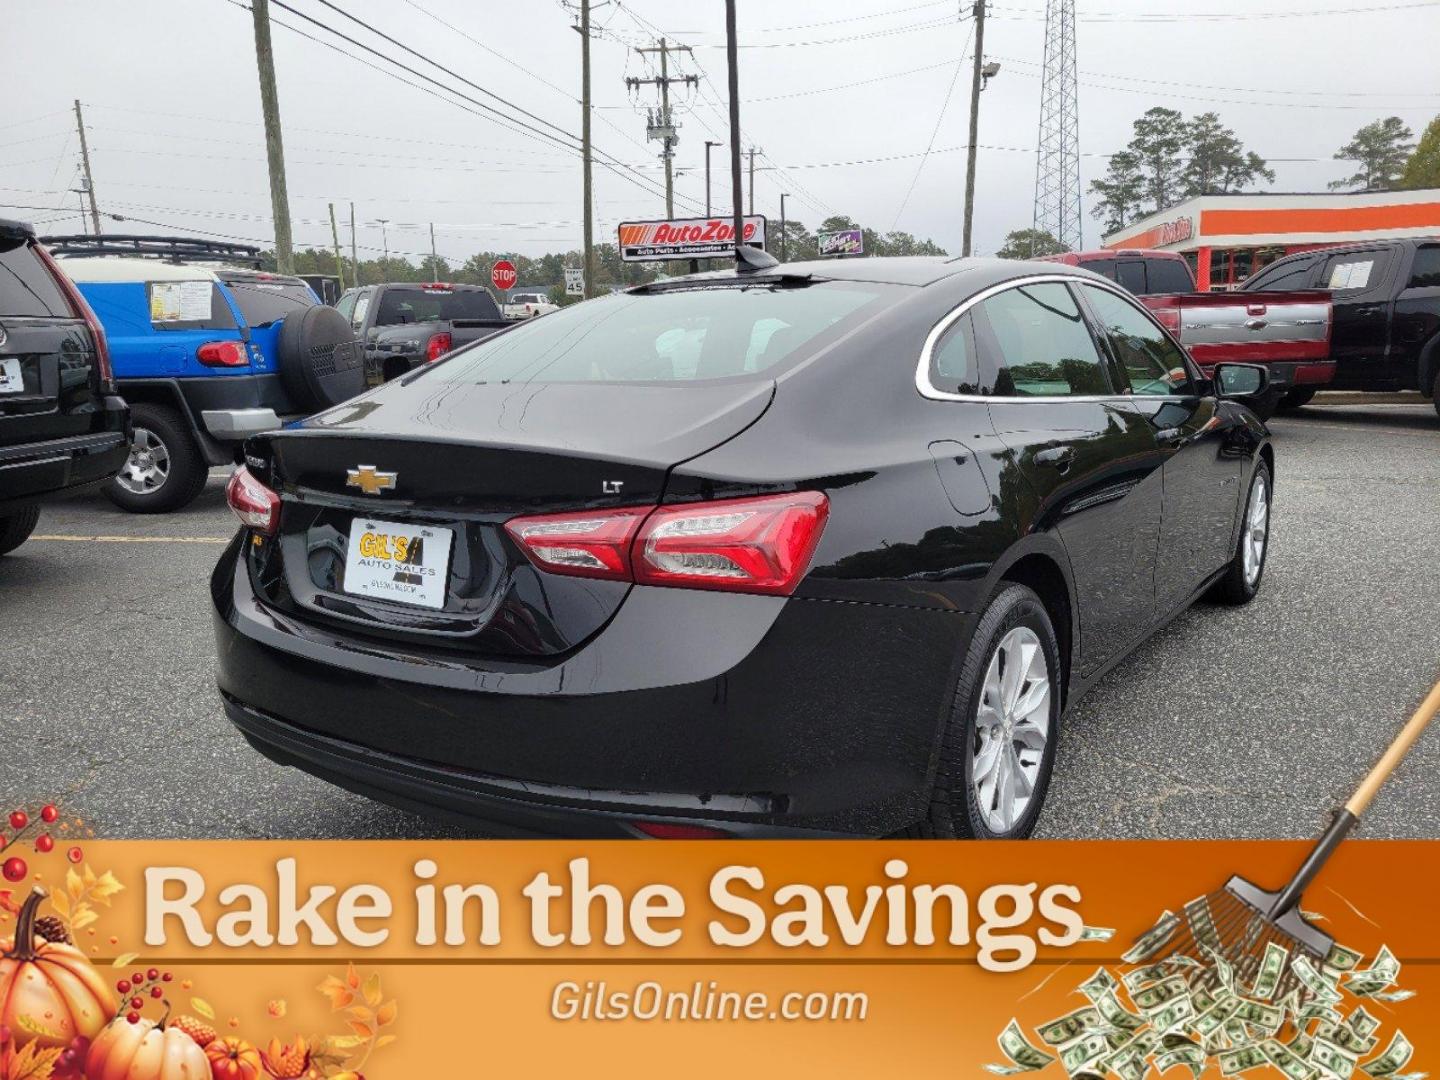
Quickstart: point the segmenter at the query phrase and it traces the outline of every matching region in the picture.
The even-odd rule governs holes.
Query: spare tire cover
[[[329,408],[361,393],[366,387],[362,350],[349,321],[333,307],[318,305],[289,315],[283,319],[278,340],[278,363],[281,379],[297,410],[313,412]]]

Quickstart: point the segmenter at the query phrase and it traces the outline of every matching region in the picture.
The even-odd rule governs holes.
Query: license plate
[[[443,608],[454,532],[448,528],[407,524],[357,516],[352,520],[343,586],[346,593],[437,609]]]
[[[13,393],[22,393],[25,387],[21,362],[18,358],[0,359],[0,394]]]

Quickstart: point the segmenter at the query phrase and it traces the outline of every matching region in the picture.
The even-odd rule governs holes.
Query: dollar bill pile
[[[1041,1046],[1030,1042],[1018,1021],[1012,1019],[997,1040],[1009,1063],[986,1065],[988,1072],[1005,1077],[1043,1069],[1057,1061],[1074,1080],[1102,1080],[1112,1073],[1124,1080],[1143,1080],[1152,1068],[1161,1073],[1183,1064],[1196,1078],[1212,1064],[1227,1078],[1272,1065],[1291,1080],[1425,1080],[1426,1073],[1402,1073],[1414,1053],[1411,1043],[1398,1029],[1378,1055],[1381,1022],[1365,1008],[1365,1001],[1394,1003],[1414,995],[1396,986],[1402,964],[1385,946],[1366,967],[1362,953],[1337,944],[1318,962],[1270,940],[1247,979],[1222,955],[1205,897],[1187,904],[1183,918],[1168,911],[1122,958],[1129,969],[1115,975],[1103,966],[1075,989],[1089,1003],[1034,1029]],[[1203,958],[1176,954],[1157,958],[1187,920]],[[1105,931],[1088,930],[1087,940],[1106,940]]]

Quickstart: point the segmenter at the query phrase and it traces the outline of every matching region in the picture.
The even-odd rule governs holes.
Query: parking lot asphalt
[[[1359,405],[1309,408],[1272,422],[1278,462],[1271,553],[1261,596],[1238,610],[1201,603],[1155,637],[1104,679],[1066,719],[1050,797],[1037,834],[1049,838],[1283,838],[1312,836],[1358,781],[1440,672],[1440,423],[1430,405]],[[132,837],[419,837],[477,835],[383,806],[267,761],[248,747],[225,719],[214,689],[207,577],[234,522],[224,504],[224,472],[216,471],[197,503],[179,513],[159,517],[128,516],[97,495],[78,496],[46,507],[36,537],[0,563],[0,800],[22,805],[58,798],[106,835]],[[1440,838],[1440,735],[1430,732],[1372,807],[1360,836]]]

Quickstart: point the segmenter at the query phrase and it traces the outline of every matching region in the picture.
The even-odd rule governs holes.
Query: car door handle
[[[1159,444],[1177,448],[1187,440],[1187,435],[1183,429],[1175,427],[1158,430],[1154,436]]]
[[[1076,452],[1073,446],[1060,446],[1042,450],[1036,453],[1034,459],[1037,464],[1053,466],[1062,473],[1066,472],[1072,465],[1076,456]]]
[[[1250,330],[1255,331],[1263,330],[1267,325],[1267,321],[1259,318],[1251,318],[1244,323],[1245,327]]]

